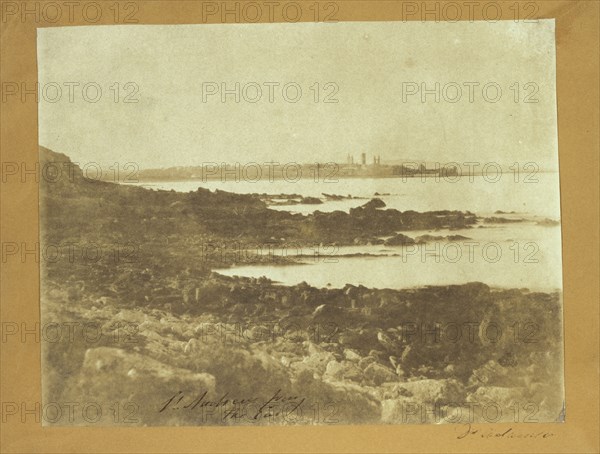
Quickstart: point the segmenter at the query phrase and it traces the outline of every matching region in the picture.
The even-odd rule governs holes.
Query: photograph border
[[[565,358],[566,422],[550,424],[489,424],[473,426],[474,433],[464,437],[465,425],[441,425],[233,427],[60,427],[44,428],[29,415],[23,423],[18,416],[0,424],[0,451],[8,453],[50,452],[290,452],[561,452],[578,453],[599,452],[599,396],[598,353],[600,284],[598,279],[600,270],[598,221],[600,209],[599,188],[599,31],[600,3],[596,1],[510,1],[491,2],[501,6],[504,20],[514,20],[514,4],[520,9],[530,4],[536,5],[534,18],[556,18],[557,89],[563,268]],[[206,2],[194,0],[142,0],[138,1],[96,0],[106,14],[95,24],[76,12],[52,24],[34,15],[3,15],[0,21],[0,78],[2,83],[10,81],[26,82],[30,88],[37,82],[36,33],[38,27],[61,26],[111,25],[116,19],[110,6],[136,4],[134,19],[140,24],[203,23],[202,4],[235,2]],[[41,356],[39,342],[1,342],[0,402],[16,402],[30,412],[41,402]],[[39,263],[32,261],[1,263],[0,322],[17,322],[31,328],[40,321],[39,284]],[[38,105],[31,96],[26,102],[12,100],[0,103],[0,161],[22,162],[31,170],[38,161]],[[39,242],[38,184],[32,178],[24,182],[2,182],[0,224],[1,242]],[[403,17],[403,5],[412,4],[432,10],[448,2],[416,2],[365,0],[317,1],[296,1],[303,5],[334,3],[338,5],[336,19],[340,21],[387,21],[420,20],[419,14]],[[64,1],[27,1],[32,10],[34,4],[65,3]],[[482,20],[481,11],[476,7],[473,20]],[[21,8],[22,1],[9,2],[1,0],[0,8],[11,2]],[[434,13],[429,13],[426,20],[443,20]],[[460,5],[473,2],[455,1]],[[214,23],[217,15],[208,19]]]

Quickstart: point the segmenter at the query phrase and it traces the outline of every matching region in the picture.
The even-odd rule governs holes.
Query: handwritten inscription
[[[499,429],[497,428],[474,428],[471,424],[467,424],[465,430],[463,430],[457,435],[457,439],[475,438],[492,439],[496,439],[500,438],[505,439],[547,439],[557,436],[554,433],[546,431],[527,430],[517,429],[513,427]]]
[[[307,421],[328,424],[334,424],[338,422],[333,417],[337,411],[337,407],[334,402],[323,403],[317,402],[308,403],[306,397],[294,395],[287,395],[279,388],[272,396],[267,399],[256,397],[233,398],[227,393],[216,399],[210,395],[207,390],[199,394],[187,395],[182,391],[177,392],[161,404],[158,412],[163,413],[169,411],[192,411],[201,414],[203,418],[210,419],[218,418],[223,421],[233,420],[237,422],[241,420],[253,423],[259,423],[263,421],[300,424]]]

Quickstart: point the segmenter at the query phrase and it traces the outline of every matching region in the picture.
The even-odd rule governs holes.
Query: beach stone
[[[364,374],[367,379],[371,380],[374,384],[378,386],[386,382],[392,382],[398,380],[398,376],[389,368],[375,362],[368,365],[364,371]]]
[[[439,404],[451,402],[456,403],[464,401],[464,391],[462,385],[457,381],[453,379],[443,379],[441,380],[429,379],[420,380],[405,382],[399,386],[399,391],[407,394],[415,401],[421,403],[430,403]]]
[[[308,355],[304,356],[303,360],[292,364],[292,367],[298,370],[298,371],[307,370],[311,372],[316,376],[322,376],[325,372],[328,362],[336,360],[334,355],[330,352],[328,352],[322,348],[311,342],[308,342]]]
[[[330,361],[327,365],[323,377],[341,381],[345,380],[360,381],[363,376],[363,372],[355,364],[348,361]]]
[[[359,362],[361,360],[361,356],[357,353],[354,351],[350,349],[345,349],[343,353],[344,353],[344,357],[348,360],[351,361]]]
[[[369,365],[377,361],[376,360],[374,357],[370,356],[367,356],[359,360],[358,365],[361,369],[365,370]]]

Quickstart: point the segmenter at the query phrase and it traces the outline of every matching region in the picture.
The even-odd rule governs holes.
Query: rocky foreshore
[[[284,242],[354,244],[359,239],[397,238],[412,230],[466,228],[478,222],[475,214],[452,211],[422,212],[388,210],[379,198],[349,212],[316,213],[308,216],[271,210],[258,197],[202,189],[185,194],[128,187],[85,179],[77,167],[71,180],[41,183],[42,246],[93,245],[101,254],[92,260],[87,254],[70,254],[42,261],[42,326],[75,326],[74,336],[60,336],[43,342],[44,402],[96,402],[106,405],[132,405],[131,420],[117,422],[144,425],[415,423],[435,422],[439,411],[493,402],[504,410],[502,421],[514,421],[509,409],[533,403],[539,420],[555,420],[560,413],[561,327],[561,295],[530,292],[526,289],[498,290],[481,283],[401,290],[377,289],[348,285],[342,289],[318,289],[305,284],[283,287],[265,279],[227,278],[211,271],[218,266],[240,263],[238,255],[214,254],[216,245]],[[69,158],[41,149],[42,162],[65,163]],[[243,415],[231,407],[244,402],[255,405]],[[113,414],[106,413],[104,423],[113,424]],[[286,402],[288,413],[274,411]],[[486,415],[479,414],[474,420],[483,421]],[[410,238],[414,241],[427,241],[431,238]],[[207,408],[221,411],[207,415]]]
[[[201,414],[190,412],[157,412],[173,392],[207,389],[213,399],[220,395],[253,396],[267,400],[270,393],[282,388],[288,395],[303,396],[309,403],[334,404],[339,423],[376,422],[432,422],[433,414],[425,421],[407,421],[403,407],[410,404],[446,406],[474,402],[493,402],[507,412],[511,405],[532,402],[538,405],[541,418],[557,418],[562,403],[552,399],[560,367],[560,296],[517,290],[499,291],[477,283],[454,286],[395,291],[349,286],[343,289],[317,289],[304,284],[292,287],[273,286],[269,282],[213,275],[199,283],[188,303],[150,299],[146,304],[127,304],[125,295],[104,296],[82,295],[75,305],[60,284],[50,286],[44,295],[46,322],[84,327],[94,336],[74,336],[79,342],[52,343],[46,347],[51,374],[56,380],[47,397],[52,401],[71,401],[84,398],[96,402],[137,402],[141,424],[165,424],[165,418],[178,424],[201,424]]]

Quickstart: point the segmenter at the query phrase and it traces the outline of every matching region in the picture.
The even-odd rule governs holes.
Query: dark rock
[[[372,210],[386,207],[386,204],[381,199],[377,198],[374,198],[370,200],[370,201],[360,207],[368,210]]]
[[[448,236],[447,237],[448,241],[459,241],[470,240],[471,238],[460,235],[450,235]]]
[[[393,246],[410,245],[415,244],[415,240],[403,234],[396,234],[396,235],[392,237],[385,240],[384,245],[389,246]]]

